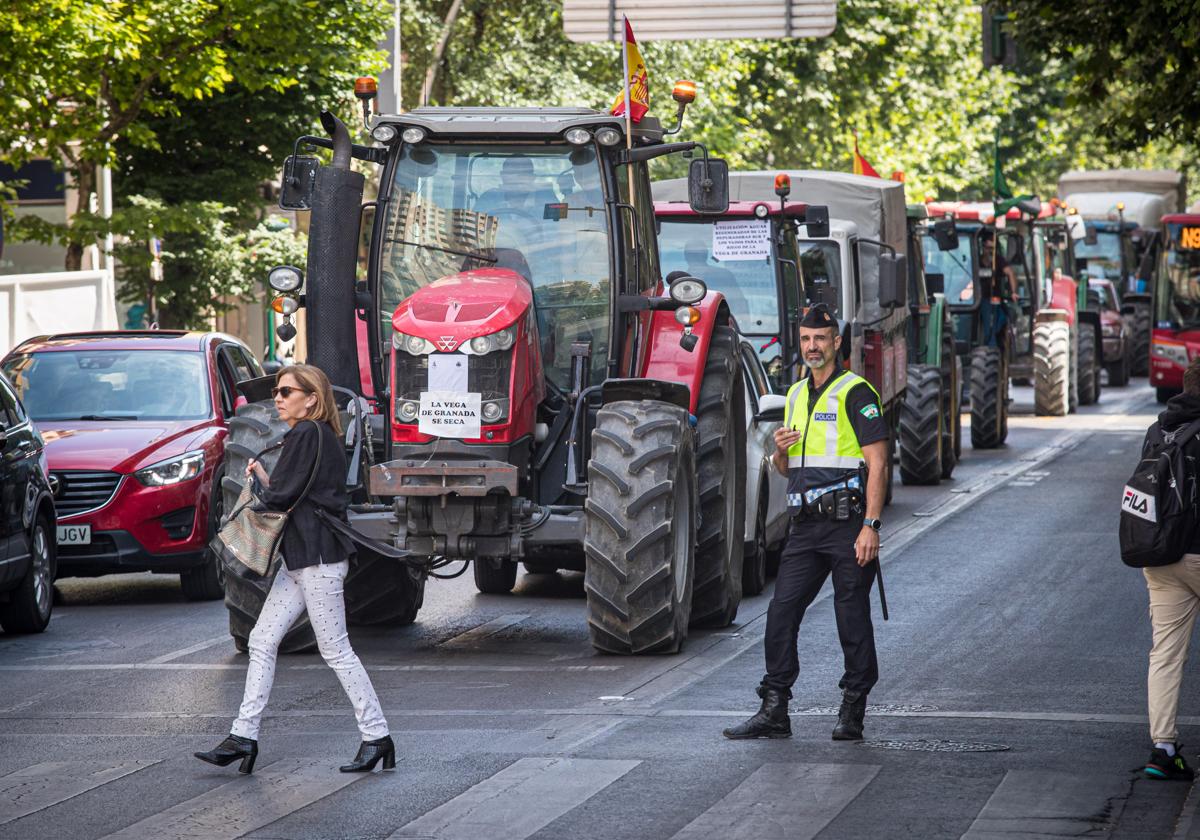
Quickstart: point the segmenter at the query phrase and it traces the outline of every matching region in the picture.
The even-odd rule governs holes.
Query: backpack
[[[1197,529],[1197,474],[1195,458],[1185,453],[1185,445],[1200,433],[1200,419],[1172,432],[1164,432],[1157,421],[1148,431],[1144,440],[1141,460],[1123,490],[1119,530],[1121,558],[1126,565],[1137,568],[1163,566],[1178,562],[1190,548]]]

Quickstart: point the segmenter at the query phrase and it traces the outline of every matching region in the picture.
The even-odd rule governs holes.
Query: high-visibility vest
[[[785,427],[803,432],[800,440],[788,450],[788,471],[803,469],[857,471],[863,462],[863,453],[850,419],[846,401],[851,389],[859,383],[866,383],[878,399],[878,392],[862,377],[849,370],[842,370],[817,398],[814,405],[809,406],[809,387],[807,378],[795,383],[788,391],[785,412]]]

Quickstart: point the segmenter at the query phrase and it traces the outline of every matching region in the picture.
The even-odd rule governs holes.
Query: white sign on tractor
[[[481,437],[481,394],[449,391],[428,391],[420,393],[420,399],[418,427],[420,433],[439,437],[466,439]]]
[[[764,220],[729,220],[715,222],[712,227],[712,257],[717,260],[756,260],[770,258],[770,234],[769,223]]]

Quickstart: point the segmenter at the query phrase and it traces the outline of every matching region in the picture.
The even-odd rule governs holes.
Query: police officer
[[[766,674],[757,690],[763,702],[759,711],[742,724],[723,731],[731,739],[791,737],[788,703],[798,672],[797,637],[802,617],[830,574],[833,580],[835,617],[844,655],[843,700],[832,736],[834,740],[861,740],[867,695],[879,678],[869,599],[878,557],[880,518],[886,492],[888,431],[877,392],[865,379],[839,365],[841,340],[837,323],[823,303],[811,307],[799,324],[800,350],[811,374],[788,389],[784,426],[775,432],[774,466],[788,478],[788,505],[792,523],[780,563],[773,597],[768,610],[764,643]]]

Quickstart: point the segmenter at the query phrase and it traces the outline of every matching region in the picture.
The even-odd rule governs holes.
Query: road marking
[[[475,645],[482,641],[530,618],[530,614],[506,614],[466,631],[439,644],[438,647],[467,647]]]
[[[1196,819],[1197,810],[1200,805],[1200,778],[1194,782],[1182,807],[1172,840],[1188,840],[1193,836],[1192,829]]]
[[[178,671],[196,670],[203,671],[244,671],[248,665],[244,662],[236,663],[106,663],[84,664],[10,665],[0,666],[0,672],[81,671],[173,670]],[[620,665],[512,665],[490,664],[464,665],[384,665],[368,664],[369,671],[431,672],[609,672],[621,670],[624,666]],[[287,666],[278,670],[325,670],[328,666],[321,664]]]
[[[586,801],[639,765],[641,761],[561,758],[523,758],[395,832],[390,838],[425,838],[429,840],[523,840]]]
[[[156,761],[137,760],[124,762],[86,761],[72,761],[39,763],[0,777],[0,824],[4,824],[60,803],[100,786],[160,762]]]
[[[170,662],[174,660],[208,648],[221,643],[231,643],[231,637],[227,633],[222,635],[148,660],[148,664],[158,664]]]
[[[364,774],[341,774],[326,760],[317,765],[310,760],[288,760],[276,762],[250,776],[236,778],[205,793],[176,805],[107,836],[103,840],[177,840],[202,838],[206,840],[231,840],[261,828],[317,801],[363,778]]]
[[[672,840],[756,840],[763,837],[786,837],[790,840],[809,840],[820,832],[865,789],[881,769],[878,765],[842,764],[797,764],[769,763],[763,765],[727,795],[676,834]]]
[[[1111,829],[1112,800],[1128,793],[1128,780],[1096,775],[1072,775],[1054,771],[1010,770],[1006,774],[961,840],[1011,840],[1018,837],[1024,840],[1050,840],[1076,836],[1097,836]]]

